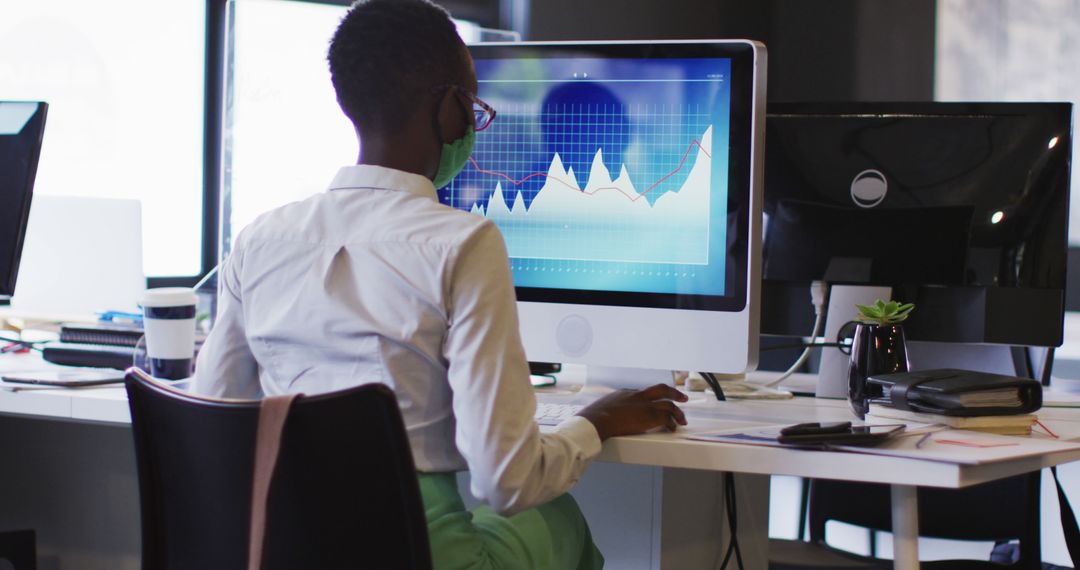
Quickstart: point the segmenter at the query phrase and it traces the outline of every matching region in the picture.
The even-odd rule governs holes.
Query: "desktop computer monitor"
[[[604,367],[658,371],[675,369],[738,373],[754,366],[757,354],[757,291],[759,286],[761,147],[766,49],[750,41],[519,43],[471,45],[479,82],[479,95],[499,112],[491,127],[478,135],[475,151],[464,171],[439,196],[444,203],[485,216],[498,225],[507,244],[517,294],[522,337],[530,360],[590,364],[590,383]],[[619,370],[615,383],[632,383],[627,371]]]
[[[0,101],[0,304],[7,304],[9,297],[14,294],[15,286],[31,202],[31,196],[39,158],[48,104],[40,102],[10,102]]]
[[[892,287],[894,297],[917,305],[905,328],[909,340],[1055,347],[1062,342],[1069,201],[1072,105],[1065,103],[770,103],[766,123],[764,290],[762,329],[765,333],[807,336],[813,321],[807,289],[811,281]]]

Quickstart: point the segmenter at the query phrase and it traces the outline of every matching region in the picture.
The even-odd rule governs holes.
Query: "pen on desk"
[[[1036,418],[1035,424],[1042,428],[1048,435],[1054,439],[1059,439],[1060,436],[1048,428],[1044,423],[1037,419]]]
[[[944,425],[934,425],[918,430],[914,430],[910,435],[912,436],[919,435],[921,436],[914,446],[917,448],[921,448],[924,443],[928,440],[931,435],[948,429],[948,426]]]

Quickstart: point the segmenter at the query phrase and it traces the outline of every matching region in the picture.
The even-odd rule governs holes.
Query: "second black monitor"
[[[925,305],[911,321],[912,337],[924,340],[1051,345],[1060,344],[1065,280],[1070,173],[1072,104],[1058,103],[794,103],[769,105],[766,132],[764,277],[766,284],[764,331],[785,334],[806,334],[783,315],[785,302],[775,302],[779,293],[819,279],[830,283],[892,285],[897,297]],[[1015,325],[1015,316],[1038,324],[1028,329]]]

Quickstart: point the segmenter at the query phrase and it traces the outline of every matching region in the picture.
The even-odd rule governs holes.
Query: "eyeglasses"
[[[474,131],[482,131],[489,127],[496,116],[496,112],[494,108],[482,100],[477,96],[465,88],[455,84],[447,84],[434,87],[431,93],[440,93],[448,89],[452,89],[469,99],[472,103],[474,116]]]

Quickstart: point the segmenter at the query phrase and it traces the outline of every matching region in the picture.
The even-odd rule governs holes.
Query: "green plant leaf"
[[[862,320],[873,320],[879,317],[880,313],[875,307],[862,305],[857,304],[856,306],[860,314],[859,317]]]
[[[914,304],[910,303],[901,304],[895,301],[885,301],[879,298],[873,305],[869,306],[856,304],[859,314],[856,318],[863,322],[872,323],[876,323],[880,325],[891,325],[900,323],[907,319],[911,312],[914,308]]]

